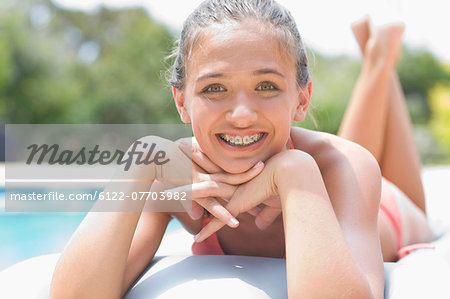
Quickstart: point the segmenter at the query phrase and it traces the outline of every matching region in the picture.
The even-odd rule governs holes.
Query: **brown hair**
[[[176,57],[172,67],[169,82],[173,86],[180,90],[184,89],[186,73],[186,65],[193,48],[203,29],[215,23],[220,24],[226,24],[230,22],[239,22],[248,19],[253,19],[267,25],[271,25],[271,29],[279,38],[280,42],[285,43],[282,48],[287,50],[290,55],[295,58],[297,82],[299,86],[305,87],[309,80],[308,62],[305,50],[295,22],[292,16],[288,10],[273,0],[206,0],[185,20],[181,34],[174,51],[170,57]]]

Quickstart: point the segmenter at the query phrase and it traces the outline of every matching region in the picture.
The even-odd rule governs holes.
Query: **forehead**
[[[284,69],[284,72],[289,72],[295,69],[295,61],[287,51],[287,47],[277,35],[271,26],[265,25],[255,21],[246,21],[244,22],[233,22],[225,24],[214,24],[204,29],[198,34],[195,42],[193,43],[187,66],[187,76],[194,73],[207,69],[212,69],[233,72],[254,71],[254,68],[261,67],[280,69]]]

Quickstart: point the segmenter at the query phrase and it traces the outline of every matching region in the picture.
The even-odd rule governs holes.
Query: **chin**
[[[225,161],[220,161],[220,162],[216,164],[223,169],[226,172],[233,174],[237,174],[245,172],[252,168],[258,162],[248,161],[235,161],[231,162]]]

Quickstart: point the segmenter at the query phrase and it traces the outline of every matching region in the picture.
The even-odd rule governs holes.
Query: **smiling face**
[[[286,145],[289,140],[290,128],[293,120],[303,121],[309,102],[311,83],[303,90],[297,85],[294,59],[282,51],[280,42],[268,28],[258,23],[245,22],[225,25],[211,26],[201,34],[199,42],[193,48],[186,70],[186,83],[183,91],[173,88],[175,101],[183,121],[192,123],[193,132],[203,152],[216,164],[226,171],[232,173],[239,173],[247,170],[260,161],[264,161],[277,153],[286,149]]]

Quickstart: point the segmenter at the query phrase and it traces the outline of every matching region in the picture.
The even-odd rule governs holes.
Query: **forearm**
[[[302,175],[299,181],[298,168],[295,173],[288,173],[293,167],[284,171],[283,178],[277,184],[281,200],[286,238],[287,272],[289,298],[371,298],[370,286],[354,260],[335,216],[319,171],[313,160],[307,164],[303,163],[302,170],[308,175]]]
[[[146,201],[132,201],[131,192],[149,191],[151,184],[150,182],[131,182],[126,184],[114,183],[105,188],[104,192],[123,192],[125,200],[115,202],[97,201],[93,208],[94,212],[89,212],[71,239],[63,252],[54,272],[51,291],[52,298],[102,298],[119,298],[122,291],[122,285],[128,254],[136,227]],[[132,212],[125,212],[130,210],[132,204]],[[113,208],[112,204],[117,204]],[[110,212],[112,208],[115,212]]]
[[[150,190],[154,179],[172,179],[171,175],[179,170],[170,163],[162,167],[154,164],[144,165],[135,165],[127,171],[119,171],[115,178],[104,190],[104,194],[123,193],[123,201],[97,201],[92,210],[85,218],[64,250],[54,272],[51,290],[51,298],[119,298],[123,292],[122,288],[128,256],[135,231],[143,209],[146,204],[151,203],[144,200],[133,200],[132,194],[141,194]],[[147,142],[154,142],[171,157],[176,146],[170,142],[157,137],[153,137]]]
[[[122,282],[128,253],[135,228],[140,216],[140,212],[122,212],[106,213],[98,212],[88,214],[80,227],[62,254],[54,273],[51,290],[51,298],[119,298],[122,290]]]

